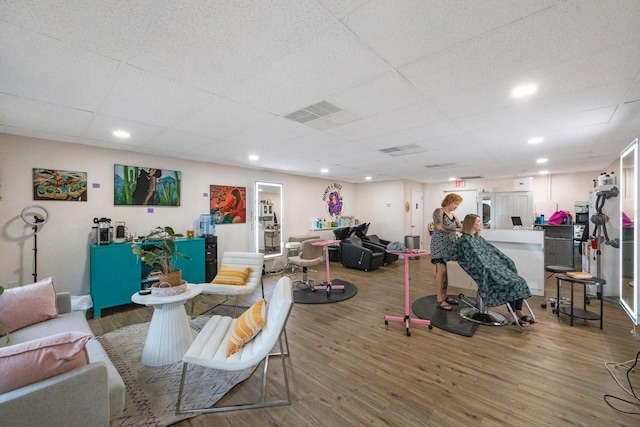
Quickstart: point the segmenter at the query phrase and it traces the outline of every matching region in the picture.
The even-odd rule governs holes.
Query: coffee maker
[[[96,227],[96,244],[102,245],[106,245],[110,243],[111,239],[111,219],[103,217],[99,219],[94,217],[93,223],[98,225]]]

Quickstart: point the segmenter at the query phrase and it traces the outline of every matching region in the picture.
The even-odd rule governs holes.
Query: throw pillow
[[[88,356],[85,346],[86,342],[93,337],[89,334],[78,332],[65,332],[42,338],[0,348],[0,394],[64,373],[89,363]]]
[[[216,284],[225,284],[241,286],[245,286],[250,275],[252,271],[250,267],[238,267],[232,266],[222,265],[219,271],[212,281],[211,283]]]
[[[235,324],[232,332],[229,338],[227,357],[233,355],[254,338],[265,327],[266,309],[266,301],[262,299],[255,303],[238,318]]]
[[[56,293],[52,276],[32,284],[6,289],[0,297],[0,319],[6,326],[7,332],[12,332],[30,325],[44,321],[58,316],[58,312],[56,304]]]

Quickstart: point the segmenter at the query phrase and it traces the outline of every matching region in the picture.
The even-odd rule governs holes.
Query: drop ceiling
[[[94,146],[352,182],[404,179],[427,183],[445,181],[451,177],[529,177],[544,169],[552,173],[602,170],[617,160],[621,150],[640,134],[640,1],[488,0],[478,1],[376,0],[208,1],[135,0],[0,0],[0,132]],[[537,83],[538,91],[524,100],[510,97],[511,89],[525,83]],[[115,129],[126,129],[132,136],[124,141],[111,134]],[[301,109],[317,113],[318,118],[298,120]],[[529,137],[545,137],[541,144],[526,144]],[[257,154],[261,160],[252,163],[248,155]],[[549,158],[541,167],[535,159]]]

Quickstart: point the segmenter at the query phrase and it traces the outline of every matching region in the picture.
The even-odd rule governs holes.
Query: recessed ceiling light
[[[548,162],[548,159],[546,158],[541,158],[536,160],[536,163],[541,164]]]
[[[457,179],[455,177],[451,177],[447,180],[451,181],[455,181]]]
[[[330,171],[326,168],[322,168],[324,169],[321,169],[321,173],[325,174],[329,172]]]
[[[549,171],[547,170],[543,170],[539,172],[540,175],[544,175],[549,174]]]
[[[526,141],[530,144],[535,144],[540,143],[544,141],[544,138],[540,137],[533,137]]]
[[[366,175],[365,180],[372,180],[372,177],[371,176],[367,176]]]
[[[259,156],[254,154],[250,155],[249,156],[249,160],[254,161],[255,161],[259,160]]]
[[[536,92],[538,88],[537,85],[533,84],[527,84],[519,86],[512,90],[511,95],[513,97],[518,98],[525,97],[531,95]]]
[[[128,138],[130,137],[130,133],[126,131],[122,130],[115,130],[114,132],[113,130],[113,135],[119,138]]]

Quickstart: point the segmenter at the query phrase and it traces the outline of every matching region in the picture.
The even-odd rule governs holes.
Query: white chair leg
[[[181,408],[182,400],[188,369],[188,364],[184,362],[175,413],[176,415],[224,412],[247,409],[252,409],[287,405],[291,405],[291,399],[289,381],[286,363],[286,359],[289,355],[288,340],[286,343],[286,352],[283,345],[282,336],[284,334],[286,339],[286,333],[284,329],[278,340],[279,348],[279,353],[270,353],[263,359],[264,363],[264,367],[262,376],[261,395],[259,402],[216,407],[215,405],[207,408],[201,408],[185,409]],[[266,388],[268,376],[268,364],[270,356],[279,356],[281,359],[285,391],[285,396],[280,399],[266,401]]]

